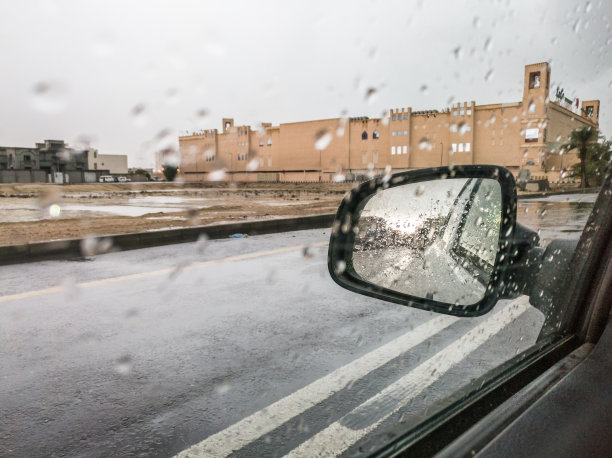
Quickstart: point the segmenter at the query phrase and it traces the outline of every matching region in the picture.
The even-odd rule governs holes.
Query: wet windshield
[[[493,275],[503,217],[496,180],[455,178],[454,173],[461,164],[493,164],[507,169],[517,182],[517,221],[536,233],[543,251],[556,239],[579,240],[610,164],[611,7],[605,0],[565,4],[517,0],[484,4],[469,1],[309,2],[88,1],[50,0],[36,3],[6,1],[1,5],[0,52],[0,210],[0,456],[352,456],[378,450],[389,427],[421,425],[450,405],[472,383],[480,384],[494,370],[533,349],[544,327],[545,313],[524,294],[500,300],[489,313],[473,318],[459,318],[376,299],[341,288],[329,277],[327,252],[332,231],[354,230],[345,220],[334,225],[334,214],[351,189],[375,177],[392,184],[395,173],[444,166],[446,183],[386,189],[363,204],[353,260],[333,267],[340,271],[354,267],[362,279],[449,306],[474,304],[484,296]]]

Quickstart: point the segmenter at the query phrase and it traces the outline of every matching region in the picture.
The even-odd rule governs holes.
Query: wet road
[[[0,268],[2,322],[0,326],[2,372],[0,378],[0,456],[104,456],[113,455],[168,456],[188,450],[184,455],[214,456],[315,455],[322,449],[325,455],[352,454],[366,441],[369,434],[424,411],[435,402],[534,343],[543,320],[540,314],[523,300],[501,301],[490,314],[474,319],[457,319],[395,305],[351,293],[335,285],[327,274],[325,262],[328,231],[318,230],[235,239],[216,240],[108,254],[86,261],[49,261]],[[589,204],[541,201],[521,201],[518,219],[539,230],[544,241],[557,235],[577,237],[576,227],[585,222]]]

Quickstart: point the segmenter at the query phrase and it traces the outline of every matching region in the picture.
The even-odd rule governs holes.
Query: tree
[[[577,129],[571,132],[568,143],[562,146],[567,151],[577,149],[578,151],[578,156],[580,160],[580,165],[581,187],[584,188],[588,187],[587,168],[587,156],[589,151],[589,147],[597,141],[599,135],[596,129],[589,127],[585,127],[580,129]]]
[[[591,184],[601,184],[606,174],[612,165],[612,142],[608,140],[605,140],[600,143],[596,143],[589,145],[587,152],[586,167],[586,175]],[[577,163],[571,167],[573,176],[580,176],[582,163]]]
[[[162,167],[162,172],[167,181],[173,181],[180,170],[177,166],[168,164],[163,164]]]

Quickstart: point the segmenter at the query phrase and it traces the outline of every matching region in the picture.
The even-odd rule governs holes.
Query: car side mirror
[[[339,207],[331,234],[328,256],[329,272],[336,283],[349,290],[395,303],[457,316],[477,316],[488,312],[505,292],[504,278],[511,267],[512,241],[516,223],[516,187],[512,173],[503,167],[483,165],[471,165],[414,170],[378,178],[363,183],[348,194]]]

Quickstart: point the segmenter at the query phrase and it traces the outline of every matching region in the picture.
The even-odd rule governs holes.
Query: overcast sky
[[[66,140],[75,147],[88,141],[102,153],[128,153],[130,166],[153,166],[153,153],[158,147],[178,146],[178,133],[205,128],[221,128],[221,117],[234,117],[237,124],[279,123],[341,116],[345,110],[349,116],[379,117],[385,109],[411,106],[414,110],[443,108],[453,101],[475,100],[477,104],[520,101],[522,93],[523,65],[547,60],[551,63],[553,85],[561,84],[567,96],[601,100],[601,129],[606,136],[612,136],[612,2],[606,1],[362,1],[148,1],[22,1],[0,3],[0,108],[0,146],[28,146],[47,138]],[[365,98],[369,88],[377,89],[372,97]]]

